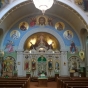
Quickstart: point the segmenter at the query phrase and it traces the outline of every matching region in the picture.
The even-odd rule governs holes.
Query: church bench
[[[68,77],[62,77],[58,78],[57,76],[57,88],[60,88],[62,83],[62,80],[70,80],[70,78]]]
[[[0,87],[1,88],[23,88],[21,87]]]
[[[72,87],[77,86],[75,87],[79,86],[81,87],[84,86],[88,87],[88,83],[66,83],[66,87],[64,88],[69,88],[70,85],[70,88],[74,88]]]
[[[0,87],[16,87],[14,88],[18,87],[25,88],[24,85],[25,84],[0,84]]]
[[[68,88],[88,88],[88,86],[68,86]]]
[[[65,78],[67,77],[63,77],[61,78],[57,78],[57,88],[61,88],[63,85],[63,81],[71,81],[71,80],[75,81],[73,80],[78,81],[88,81],[88,78],[83,77],[79,78],[81,77],[74,77],[70,78],[72,77],[68,78],[70,77]]]
[[[88,77],[71,77],[73,78],[69,78],[72,80],[88,80]]]
[[[27,88],[27,86],[26,82],[16,82],[10,81],[12,82],[0,82],[0,84],[24,84],[24,87]]]
[[[69,83],[80,83],[78,84],[83,83],[88,83],[88,81],[75,81],[72,80],[68,81],[63,81],[63,83],[61,87],[62,88],[66,88],[66,84]]]
[[[13,82],[11,81],[16,82],[24,82],[25,83],[26,81],[26,86],[29,88],[30,86],[30,78],[0,78],[0,82]],[[9,81],[9,79],[10,79],[10,80]]]

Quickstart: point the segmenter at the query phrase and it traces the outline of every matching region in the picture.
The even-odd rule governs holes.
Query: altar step
[[[38,82],[38,77],[31,77],[31,82]],[[55,81],[55,77],[48,77],[48,82],[50,82]]]

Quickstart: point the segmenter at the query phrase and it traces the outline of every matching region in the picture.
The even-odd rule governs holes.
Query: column
[[[23,76],[23,71],[24,67],[23,60],[23,52],[21,51],[17,51],[17,64],[18,76]],[[26,73],[25,74],[26,76]]]
[[[68,51],[61,51],[60,66],[60,76],[69,76],[68,67],[67,52]]]

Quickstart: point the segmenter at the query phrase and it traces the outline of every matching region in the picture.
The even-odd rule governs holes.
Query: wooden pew
[[[57,76],[57,88],[61,88],[62,82],[62,80],[70,80],[70,78],[68,77],[62,77],[58,78]]]
[[[88,87],[88,83],[67,83],[66,86],[66,88],[74,88],[74,86],[77,88],[79,86],[80,87],[84,87],[84,86]]]
[[[0,78],[0,84],[3,87],[3,85],[1,84],[2,82],[5,82],[3,84],[5,83],[7,85],[9,81],[9,85],[8,86],[10,87],[9,85],[14,85],[14,84],[17,84],[18,85],[18,84],[23,84],[24,85],[24,87],[23,86],[19,86],[23,88],[30,88],[30,78],[25,78],[25,77],[15,77],[15,78]],[[18,82],[18,83],[17,83]],[[12,86],[11,87],[12,87]],[[13,86],[14,87],[14,86]]]
[[[88,84],[88,77],[71,77],[69,78],[69,77],[68,78],[65,77],[66,78],[62,77],[62,78],[57,78],[57,88],[65,88],[67,83],[72,83],[72,84],[78,83],[78,85],[76,85],[77,86],[80,87],[78,86],[80,83],[85,83],[85,85],[83,84],[82,87]],[[72,87],[73,85],[71,85]],[[67,81],[67,82],[66,82]],[[70,86],[70,85],[69,85]],[[74,85],[75,86],[75,85]],[[87,86],[86,87],[87,87]],[[70,87],[71,88],[71,87]],[[76,87],[75,88],[76,88]]]
[[[1,88],[23,88],[21,87],[0,87]]]
[[[66,88],[66,84],[71,83],[79,83],[77,84],[84,83],[88,83],[88,81],[75,81],[69,80],[71,81],[63,81],[63,86],[62,84],[61,88]]]
[[[16,87],[14,88],[18,87],[25,88],[24,85],[25,84],[0,84],[0,87]]]

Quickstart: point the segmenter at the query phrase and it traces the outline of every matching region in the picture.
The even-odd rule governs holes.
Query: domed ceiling
[[[82,16],[72,8],[64,3],[63,3],[59,1],[57,1],[50,9],[45,12],[45,15],[50,14],[61,18],[70,24],[78,33],[79,34],[81,29],[83,28],[87,29],[87,24],[84,20]],[[42,12],[35,8],[34,4],[29,0],[30,1],[25,1],[17,5],[16,5],[3,16],[0,22],[0,29],[1,27],[4,31],[9,29],[11,27],[18,21],[23,18],[27,16],[30,16],[34,14],[40,14],[41,16]]]

